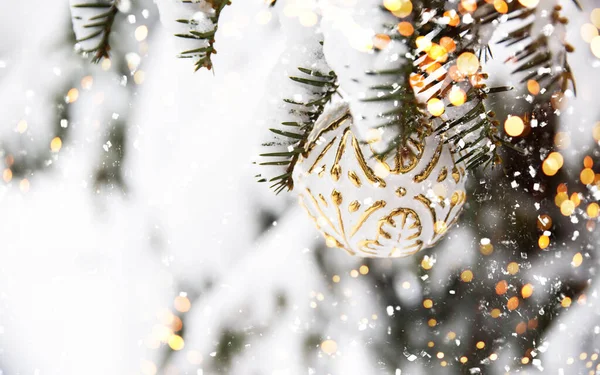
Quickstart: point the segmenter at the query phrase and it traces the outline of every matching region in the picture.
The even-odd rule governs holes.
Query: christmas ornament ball
[[[454,162],[458,156],[439,137],[426,132],[410,139],[405,147],[399,148],[383,161],[375,157],[370,145],[359,141],[352,131],[352,118],[346,107],[324,115],[315,125],[305,146],[304,152],[293,170],[294,190],[299,196],[299,202],[324,236],[327,246],[342,248],[350,254],[365,257],[405,257],[436,244],[457,220],[466,199],[465,186],[466,175],[464,165]]]

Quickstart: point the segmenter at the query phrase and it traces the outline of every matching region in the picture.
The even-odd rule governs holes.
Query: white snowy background
[[[118,48],[131,52],[127,61],[112,61],[112,69],[93,66],[73,52],[68,1],[9,1],[0,6],[0,138],[4,149],[16,150],[22,157],[37,158],[43,166],[27,177],[28,189],[16,175],[9,183],[0,182],[0,374],[215,374],[214,360],[224,330],[247,333],[242,348],[228,368],[231,374],[425,374],[418,360],[401,369],[388,369],[368,346],[373,337],[384,340],[390,309],[377,303],[367,281],[349,274],[364,262],[329,248],[323,256],[342,278],[335,290],[330,287],[332,275],[323,275],[316,262],[321,238],[289,195],[273,196],[265,185],[255,183],[256,168],[251,164],[283,95],[277,91],[297,64],[288,57],[297,55],[307,28],[300,23],[302,17],[285,15],[286,5],[313,8],[313,1],[280,1],[272,10],[261,0],[240,0],[223,10],[212,71],[193,72],[191,61],[174,57],[181,50],[171,33],[160,24],[157,6],[149,1],[137,3],[135,17],[125,17]],[[573,146],[564,154],[567,164],[575,165],[594,146],[587,135],[600,114],[596,92],[600,84],[600,64],[579,36],[579,30],[595,1],[584,2],[587,13],[577,13],[566,3],[571,24],[567,38],[579,51],[570,61],[578,83],[578,95],[562,118],[562,127],[571,131]],[[590,280],[587,305],[574,305],[549,332],[541,358],[545,373],[559,373],[568,356],[579,356],[582,344],[598,350],[600,323],[596,290],[599,280]],[[472,264],[479,242],[478,234],[459,226],[433,251],[438,255],[434,272],[446,274]],[[126,190],[97,187],[93,178],[110,147],[105,137],[119,120],[126,122],[125,153],[121,169]],[[187,294],[193,305],[185,315],[185,347],[177,352],[155,349],[152,343],[166,309],[173,312],[174,297]],[[58,153],[48,152],[56,122],[56,98],[64,98],[70,88],[78,88],[79,98],[69,105],[68,135]],[[403,290],[400,281],[418,285],[413,260],[381,261],[381,266],[403,271],[396,291],[408,307],[422,302],[420,289]],[[308,336],[334,340],[338,351],[332,356],[318,349],[306,352]],[[139,25],[148,25],[149,34],[142,43],[132,37]],[[114,67],[128,63],[135,68],[124,76]],[[92,88],[82,88],[81,78],[92,75]],[[134,71],[143,71],[143,82],[135,83]],[[395,347],[398,356],[408,356],[406,347]],[[514,79],[498,70],[498,81]],[[20,133],[18,123],[25,119],[28,128]],[[265,214],[278,218],[275,222],[265,221]],[[504,363],[493,370],[502,374]],[[551,269],[554,278],[561,269]]]

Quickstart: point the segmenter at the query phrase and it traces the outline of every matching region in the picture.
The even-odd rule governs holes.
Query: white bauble
[[[466,199],[464,165],[455,162],[455,153],[435,135],[424,134],[408,146],[412,152],[395,151],[384,163],[374,157],[370,145],[359,141],[354,135],[352,129],[352,116],[345,105],[320,117],[305,146],[305,151],[293,171],[294,189],[299,196],[300,203],[306,210],[324,236],[328,246],[341,248],[353,255],[368,257],[404,257],[434,245],[457,220]]]

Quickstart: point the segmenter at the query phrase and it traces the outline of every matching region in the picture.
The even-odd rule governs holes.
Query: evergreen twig
[[[93,39],[100,36],[100,40],[94,47],[80,50],[85,53],[94,53],[92,60],[93,63],[97,63],[103,58],[108,58],[110,49],[109,37],[115,17],[118,12],[118,0],[113,0],[106,3],[92,2],[76,4],[72,5],[73,8],[86,9],[96,9],[102,12],[89,18],[82,27],[91,30],[87,35],[80,37],[76,40],[79,43]],[[73,19],[82,19],[78,16],[74,16]]]
[[[316,99],[305,102],[299,102],[288,99],[283,99],[287,103],[293,105],[292,113],[304,117],[303,121],[292,121],[280,123],[288,130],[274,129],[268,129],[277,136],[285,138],[283,142],[271,142],[262,146],[288,146],[287,151],[266,153],[259,155],[270,159],[270,161],[260,162],[261,166],[286,166],[284,173],[269,179],[257,175],[259,182],[272,182],[271,186],[277,194],[285,189],[292,190],[293,186],[292,172],[301,154],[305,153],[305,146],[316,121],[323,112],[326,104],[330,102],[337,89],[337,77],[333,71],[325,74],[315,70],[299,67],[298,70],[304,75],[299,77],[294,76],[289,79],[316,90]]]
[[[224,7],[231,4],[231,0],[204,0],[211,8],[211,15],[208,17],[212,24],[212,28],[204,32],[200,32],[194,29],[199,25],[198,20],[192,19],[177,19],[176,22],[190,26],[186,33],[175,34],[176,37],[195,40],[199,42],[199,47],[183,51],[177,56],[180,58],[189,58],[196,59],[195,64],[195,71],[204,68],[211,70],[213,66],[211,58],[213,54],[218,53],[214,47],[215,37],[218,27],[218,23],[221,12]],[[197,4],[199,0],[183,0],[182,2],[186,4]]]

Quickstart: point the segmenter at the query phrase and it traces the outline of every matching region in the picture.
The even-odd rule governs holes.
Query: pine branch
[[[548,36],[543,33],[534,36],[533,31],[536,20],[532,20],[524,26],[514,30],[497,43],[510,46],[519,42],[528,41],[514,53],[512,57],[508,58],[505,62],[515,63],[516,67],[512,73],[528,73],[521,78],[521,83],[534,79],[539,85],[543,83],[548,92],[553,92],[549,89],[556,84],[563,93],[571,86],[576,94],[576,84],[566,55],[575,49],[566,42],[561,42],[562,50],[553,52],[550,46],[551,38],[557,38],[555,31],[566,24],[568,20],[560,15],[561,7],[555,6],[550,17],[549,24],[555,29],[554,35]],[[581,9],[579,3],[574,0],[577,7]]]
[[[196,59],[195,64],[195,71],[204,68],[211,70],[213,66],[211,58],[213,54],[218,53],[214,47],[215,37],[218,27],[218,23],[221,12],[224,7],[231,4],[230,0],[181,0],[185,4],[200,4],[200,10],[193,13],[194,18],[186,19],[179,19],[175,21],[188,26],[187,32],[175,34],[176,37],[195,41],[198,47],[183,51],[177,56],[180,58],[187,58]],[[203,25],[202,20],[196,17],[200,14],[205,15],[210,22],[210,26]]]
[[[387,147],[376,155],[379,158],[384,159],[394,152],[400,147],[406,152],[413,152],[408,145],[411,138],[422,133],[423,129],[427,127],[426,117],[424,111],[424,107],[417,99],[413,90],[409,87],[408,83],[413,70],[413,62],[409,59],[405,59],[397,69],[381,71],[366,71],[367,75],[387,76],[386,77],[389,84],[374,86],[369,88],[372,95],[363,100],[365,102],[388,102],[389,106],[395,109],[379,114],[379,118],[383,121],[376,127],[381,128],[394,128],[396,136],[387,144]]]
[[[326,104],[330,102],[337,89],[337,77],[333,71],[325,74],[315,70],[299,67],[298,69],[303,75],[290,77],[291,80],[300,84],[313,91],[314,99],[304,102],[300,102],[289,99],[283,101],[293,106],[289,113],[303,121],[290,121],[281,123],[285,130],[273,128],[269,130],[281,141],[266,144],[262,146],[287,146],[287,151],[266,153],[259,155],[270,160],[258,164],[264,166],[286,166],[284,173],[268,179],[258,175],[259,182],[271,182],[271,186],[277,194],[285,189],[292,190],[293,186],[292,172],[300,156],[304,153],[307,141],[316,121],[323,112]]]
[[[368,73],[396,75],[393,84],[387,87],[376,87],[377,95],[366,100],[373,101],[392,100],[399,104],[397,110],[381,115],[390,119],[381,126],[394,126],[398,135],[380,157],[385,157],[400,146],[406,149],[407,141],[427,132],[427,124],[433,124],[438,134],[454,147],[460,156],[458,161],[465,162],[468,169],[500,162],[498,147],[505,146],[520,151],[500,135],[499,123],[493,119],[493,113],[486,109],[485,100],[487,95],[504,91],[509,88],[488,88],[482,83],[486,76],[479,67],[467,75],[457,70],[457,58],[465,53],[473,53],[482,63],[493,57],[488,43],[492,33],[487,37],[481,37],[482,31],[506,20],[525,20],[536,13],[536,9],[526,8],[517,1],[505,3],[506,9],[500,12],[493,4],[478,2],[476,10],[472,12],[473,22],[461,25],[461,19],[457,17],[454,23],[451,18],[452,10],[458,15],[458,8],[453,10],[438,0],[425,0],[420,2],[413,2],[415,18],[411,21],[416,30],[409,36],[402,36],[395,25],[385,25],[387,35],[406,44],[412,50],[413,64],[409,67],[405,60],[398,65],[398,69],[384,72]],[[549,47],[549,37],[543,35],[532,37],[532,22],[514,31],[500,42],[512,45],[531,38],[530,43],[521,48],[512,59],[520,63],[514,71],[529,73],[524,79],[547,80],[547,88],[558,82],[562,91],[567,90],[569,82],[575,87],[570,68],[566,60],[566,53],[573,49],[565,42],[563,51],[551,51]],[[446,111],[452,107],[447,96],[453,88],[467,93],[460,110],[447,111],[448,121],[442,121],[438,117],[425,115],[422,110],[423,105],[433,99],[443,100]],[[551,19],[553,26],[565,24],[566,20],[559,15],[560,7],[555,7]],[[409,81],[414,91],[400,89],[405,86]],[[552,66],[558,58],[561,68],[557,70]],[[422,42],[418,49],[417,38]],[[438,9],[445,9],[443,15]]]
[[[118,12],[118,0],[107,1],[105,0],[90,1],[92,2],[73,4],[73,0],[71,6],[72,10],[74,27],[77,39],[76,42],[82,46],[81,52],[86,53],[93,53],[92,62],[97,63],[103,58],[108,58],[110,49],[109,37],[115,17]],[[84,45],[99,38],[97,43],[86,48]],[[76,26],[79,21],[83,21],[80,27]]]

